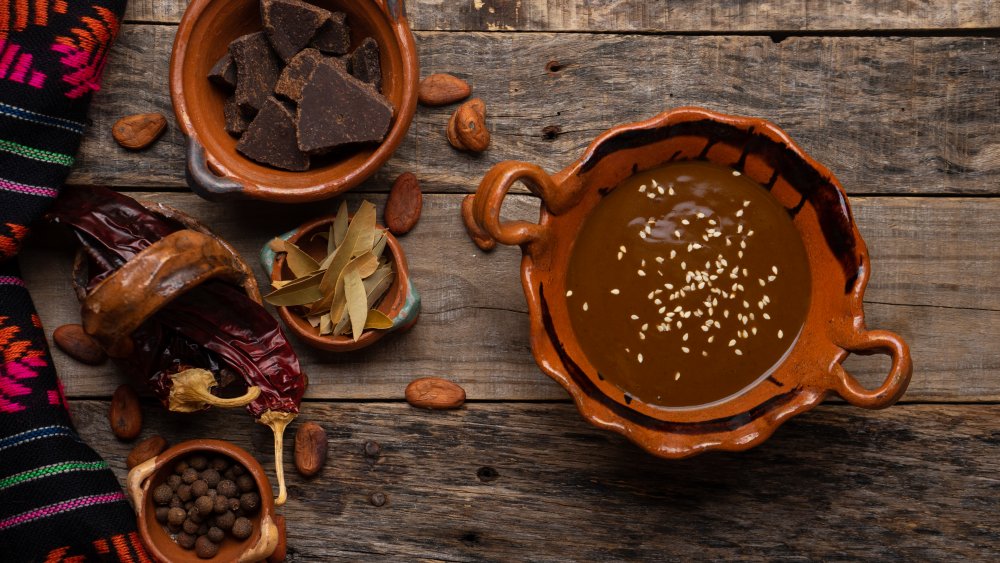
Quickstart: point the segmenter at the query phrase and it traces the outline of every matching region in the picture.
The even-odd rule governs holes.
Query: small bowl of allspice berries
[[[274,552],[279,539],[269,481],[260,463],[243,449],[228,442],[208,439],[184,442],[133,468],[128,475],[128,489],[138,516],[139,533],[150,554],[159,561],[179,562],[192,561],[262,561]]]

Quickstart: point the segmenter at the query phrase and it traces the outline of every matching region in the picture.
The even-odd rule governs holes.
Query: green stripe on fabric
[[[0,479],[0,490],[22,483],[36,479],[74,471],[92,471],[105,469],[109,467],[105,461],[87,462],[79,462],[64,462],[36,468],[4,478]]]
[[[26,146],[11,141],[0,139],[0,150],[12,153],[22,157],[38,161],[66,166],[72,166],[74,162],[74,158],[69,155],[47,151]]]

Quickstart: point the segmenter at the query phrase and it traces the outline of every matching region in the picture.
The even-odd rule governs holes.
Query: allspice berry
[[[186,511],[179,507],[169,509],[168,514],[168,523],[176,526],[180,526],[185,520],[187,516]]]
[[[182,479],[181,479],[180,475],[175,474],[169,476],[166,482],[170,486],[172,490],[176,490],[182,483]]]
[[[208,460],[203,456],[193,456],[189,461],[189,466],[197,471],[201,471],[207,468],[208,464]]]
[[[205,480],[200,479],[192,482],[191,488],[192,494],[196,497],[200,497],[204,496],[208,494],[209,486]]]
[[[196,535],[201,524],[195,522],[191,518],[187,518],[182,525],[183,531],[189,534]]]
[[[190,467],[184,471],[182,475],[182,480],[184,483],[189,485],[194,483],[195,481],[199,479],[199,474],[197,470]]]
[[[235,481],[240,491],[245,493],[250,492],[255,490],[256,486],[253,477],[247,474],[245,474],[238,477]]]
[[[256,512],[260,505],[260,495],[255,492],[250,492],[240,495],[240,504],[241,508],[245,513],[250,514]]]
[[[224,531],[232,529],[236,519],[236,517],[234,513],[230,511],[227,511],[215,517],[215,525]]]
[[[213,488],[217,486],[221,480],[221,475],[218,470],[212,468],[204,470],[201,474],[201,479],[205,481],[209,487]]]
[[[211,541],[207,536],[202,536],[197,539],[195,545],[195,550],[198,557],[205,559],[209,559],[213,557],[218,553],[219,545]]]
[[[223,496],[232,498],[239,494],[237,484],[230,480],[226,479],[221,481],[220,481],[216,488],[218,494]]]
[[[209,467],[220,473],[220,474],[229,468],[230,464],[225,458],[217,457],[210,460]]]
[[[207,535],[210,540],[216,543],[221,543],[225,537],[225,532],[220,528],[216,527],[212,527],[207,531]]]
[[[192,493],[190,485],[182,484],[177,488],[177,494],[181,501],[186,502],[192,500]]]
[[[153,494],[154,503],[163,506],[168,504],[173,496],[173,491],[170,486],[164,483],[155,488]]]
[[[252,532],[252,523],[247,517],[240,517],[235,520],[231,533],[235,537],[242,540],[248,538]]]
[[[176,536],[176,540],[179,545],[184,548],[189,549],[193,548],[196,542],[196,537],[193,535],[186,532],[181,532]]]
[[[155,517],[158,522],[165,525],[168,521],[168,515],[170,508],[164,506],[155,508]]]
[[[195,502],[195,507],[202,518],[206,518],[213,512],[215,503],[212,498],[207,495],[205,495],[198,498]]]
[[[229,510],[229,503],[227,498],[218,494],[214,499],[213,504],[213,512],[217,514],[222,514]]]

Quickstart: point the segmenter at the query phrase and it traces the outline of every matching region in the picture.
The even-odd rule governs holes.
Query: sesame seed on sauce
[[[610,293],[614,295],[618,295],[620,292],[618,288],[610,290]]]

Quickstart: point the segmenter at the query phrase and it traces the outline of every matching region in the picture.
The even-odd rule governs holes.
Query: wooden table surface
[[[393,177],[404,171],[416,172],[426,193],[422,221],[402,240],[424,305],[415,329],[365,351],[331,356],[296,345],[311,382],[300,420],[318,421],[329,431],[330,463],[319,477],[309,481],[289,472],[289,561],[345,559],[538,560],[699,559],[703,558],[996,560],[1000,551],[1000,258],[1000,3],[989,0],[764,1],[528,0],[412,0],[408,7],[424,75],[448,71],[467,79],[487,104],[494,143],[477,157],[451,151],[443,135],[449,109],[419,108],[406,140],[385,168],[348,198],[353,207],[363,197],[381,204]],[[506,159],[528,160],[554,173],[575,159],[598,132],[688,104],[771,119],[835,173],[846,187],[874,266],[865,304],[869,326],[894,330],[910,342],[915,368],[909,393],[892,409],[871,413],[833,401],[788,423],[760,448],[741,454],[709,454],[678,462],[651,458],[617,435],[593,429],[577,415],[564,390],[539,372],[531,355],[517,248],[483,254],[465,237],[458,204],[493,164]],[[338,201],[298,206],[207,203],[185,189],[183,136],[173,123],[167,85],[168,55],[185,0],[133,0],[90,115],[92,122],[70,183],[105,185],[180,208],[207,222],[249,258],[272,236],[316,215],[335,212]],[[112,366],[87,368],[54,352],[80,431],[124,478],[124,457],[131,447],[112,438],[105,417],[109,396],[123,378]],[[44,229],[22,259],[27,279],[48,331],[80,318],[69,284],[70,252]],[[144,437],[158,432],[171,441],[221,436],[249,449],[271,467],[270,434],[241,411],[172,417],[149,399]],[[461,411],[436,413],[414,410],[400,399],[410,379],[432,375],[449,377],[466,388],[470,401]],[[172,120],[168,134],[146,153],[128,153],[113,143],[110,124],[126,114],[159,111]],[[889,362],[879,356],[847,363],[869,385],[881,379]],[[539,202],[529,194],[510,198],[505,214],[531,218]],[[377,459],[363,453],[368,440],[382,445]],[[368,500],[376,491],[388,497],[383,507]]]

